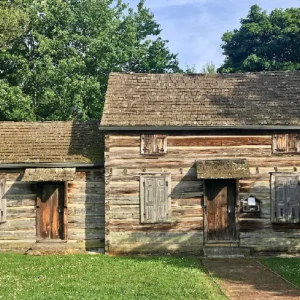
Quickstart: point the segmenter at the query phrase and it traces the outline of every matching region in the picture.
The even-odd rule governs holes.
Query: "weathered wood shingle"
[[[98,121],[81,121],[79,122],[0,122],[0,163],[62,163],[66,162],[89,163],[103,162],[104,141],[102,133],[98,129]]]
[[[300,125],[300,72],[295,70],[290,72],[275,72],[232,74],[195,75],[181,74],[128,74],[112,73],[110,76],[103,117],[101,123],[104,126],[224,126],[247,125]]]

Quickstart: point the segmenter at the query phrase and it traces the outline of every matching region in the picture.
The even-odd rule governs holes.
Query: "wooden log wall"
[[[76,249],[101,251],[104,247],[104,233],[105,219],[104,196],[104,169],[77,169],[75,175],[74,180],[67,183],[67,215],[68,213],[67,247]],[[0,178],[6,178],[5,193],[7,208],[7,222],[0,224],[0,251],[25,251],[30,248],[34,247],[37,238],[36,233],[36,211],[37,189],[37,182],[26,182],[22,181],[24,170],[0,170]]]
[[[240,245],[249,247],[254,251],[296,251],[300,246],[299,238],[300,230],[299,224],[290,225],[286,224],[272,224],[270,218],[270,172],[291,172],[300,171],[300,156],[280,156],[272,154],[272,135],[224,135],[220,136],[182,135],[168,134],[167,145],[167,154],[160,156],[140,155],[140,134],[129,134],[125,135],[109,134],[105,137],[106,229],[106,251],[112,253],[173,251],[201,253],[203,246],[203,212],[202,208],[203,188],[203,181],[196,178],[195,160],[237,158],[247,159],[250,167],[251,177],[240,181],[239,192],[240,201],[252,195],[259,199],[262,203],[262,211],[258,214],[239,214]],[[139,179],[142,172],[167,172],[171,174],[172,190],[172,224],[140,224]]]

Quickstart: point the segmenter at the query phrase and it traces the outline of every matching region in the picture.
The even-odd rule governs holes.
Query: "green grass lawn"
[[[272,269],[283,277],[285,278],[299,287],[300,287],[300,258],[268,258],[264,259],[259,260],[271,269]]]
[[[159,257],[142,258],[126,257],[110,257],[103,255],[36,256],[29,256],[18,254],[0,254],[0,299],[7,300],[14,299],[23,300],[28,299],[32,300],[37,299],[101,299],[152,299],[225,299],[218,289],[201,267],[197,258]]]

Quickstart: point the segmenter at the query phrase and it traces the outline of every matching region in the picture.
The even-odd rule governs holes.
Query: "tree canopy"
[[[0,47],[2,49],[7,47],[13,40],[21,35],[24,31],[27,25],[28,19],[27,15],[23,9],[22,2],[21,0],[7,1],[0,1]]]
[[[59,120],[82,119],[99,119],[102,113],[109,72],[139,72],[156,73],[181,72],[176,55],[170,52],[167,46],[168,41],[164,40],[160,37],[161,29],[155,20],[153,14],[144,6],[144,0],[140,2],[135,10],[129,7],[120,0],[70,0],[66,1],[58,0],[19,0],[15,5],[14,19],[15,29],[0,36],[0,120]],[[0,8],[7,13],[12,11],[13,1],[6,1]],[[11,29],[10,18],[5,18],[0,23],[1,28]]]
[[[270,71],[283,70],[300,70],[300,8],[290,8],[285,10],[279,9],[275,9],[269,14],[261,9],[258,5],[253,5],[250,9],[248,16],[241,20],[241,27],[232,31],[227,31],[222,38],[223,43],[221,46],[224,51],[225,58],[225,62],[218,70],[218,72],[227,72],[231,73],[238,72]]]

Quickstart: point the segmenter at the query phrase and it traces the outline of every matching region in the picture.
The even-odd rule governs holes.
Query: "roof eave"
[[[246,125],[224,126],[120,126],[100,125],[99,128],[100,131],[108,132],[125,131],[232,131],[243,130],[247,131],[252,130],[259,131],[293,130],[300,130],[300,125]]]

